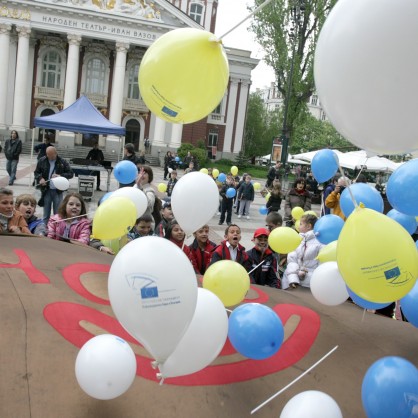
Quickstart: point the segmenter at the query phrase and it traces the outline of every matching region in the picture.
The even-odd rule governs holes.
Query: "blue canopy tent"
[[[112,123],[102,115],[86,96],[82,96],[67,108],[56,114],[48,116],[34,118],[34,126],[49,129],[81,133],[109,135],[116,135],[120,136],[125,135],[125,128]]]

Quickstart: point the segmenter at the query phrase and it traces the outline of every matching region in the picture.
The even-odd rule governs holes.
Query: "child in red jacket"
[[[189,247],[196,264],[196,268],[195,270],[196,274],[200,274],[203,275],[208,267],[212,256],[212,251],[216,248],[216,244],[209,240],[209,225],[205,225],[202,227],[193,234],[195,238],[193,242]]]

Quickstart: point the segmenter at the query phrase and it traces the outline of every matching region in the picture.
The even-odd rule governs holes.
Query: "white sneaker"
[[[217,215],[220,216],[221,214],[221,212],[217,212]]]
[[[241,215],[238,215],[238,218],[241,218]]]
[[[247,220],[251,219],[250,218],[250,216],[247,216]]]

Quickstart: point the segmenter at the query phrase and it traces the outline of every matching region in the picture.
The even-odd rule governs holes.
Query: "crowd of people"
[[[319,263],[317,257],[323,246],[315,237],[314,227],[318,217],[308,212],[312,209],[312,189],[309,184],[310,172],[304,177],[297,177],[291,187],[285,192],[281,189],[282,171],[279,162],[268,173],[269,194],[266,205],[268,211],[264,227],[256,227],[252,235],[253,247],[247,250],[241,245],[241,227],[231,219],[233,214],[237,215],[237,219],[250,218],[251,204],[256,196],[251,175],[245,172],[241,178],[228,173],[223,181],[213,178],[211,169],[207,172],[217,184],[219,191],[219,225],[226,224],[223,240],[216,242],[210,239],[210,226],[205,224],[193,234],[193,242],[186,246],[186,234],[174,217],[171,205],[171,196],[179,180],[176,158],[168,151],[164,165],[164,175],[167,182],[166,195],[162,200],[157,194],[153,184],[154,175],[151,167],[144,165],[147,161],[137,157],[132,144],[125,144],[125,159],[134,162],[138,168],[137,180],[128,185],[142,190],[147,198],[147,209],[121,241],[120,247],[133,240],[148,236],[158,236],[169,240],[182,249],[190,261],[197,275],[203,275],[210,265],[220,260],[232,260],[241,264],[248,272],[252,283],[287,290],[294,290],[300,286],[309,287],[312,274]],[[45,140],[38,151],[41,155],[35,169],[35,184],[41,191],[41,198],[38,202],[31,194],[21,194],[14,198],[12,189],[0,188],[0,233],[40,235],[51,239],[69,242],[74,241],[113,255],[115,251],[99,239],[92,237],[92,222],[88,217],[86,205],[81,194],[72,192],[66,193],[55,188],[53,178],[61,176],[71,179],[74,175],[67,161],[59,156],[57,150]],[[292,212],[295,207],[301,207],[305,213],[300,220],[298,231],[302,239],[300,245],[290,254],[277,254],[268,246],[268,238],[271,231],[284,225],[296,228]],[[347,178],[336,175],[323,189],[322,215],[331,213],[345,218],[338,204],[341,194],[347,184]],[[197,161],[188,154],[184,159],[187,165],[183,175],[196,171]],[[89,155],[91,159],[99,161],[103,154],[95,145]],[[9,184],[12,185],[16,175],[12,169],[18,164],[7,163],[11,168]],[[35,215],[37,206],[43,207],[43,217],[39,218]],[[11,140],[16,141],[17,136],[12,134]],[[360,175],[356,181],[365,181]]]

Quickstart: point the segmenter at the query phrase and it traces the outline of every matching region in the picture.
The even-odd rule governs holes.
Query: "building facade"
[[[271,83],[270,87],[262,89],[257,89],[256,93],[261,97],[265,106],[268,111],[274,111],[281,108],[283,105],[284,100],[275,83]],[[319,120],[324,121],[328,120],[325,111],[321,105],[319,98],[317,94],[313,94],[309,99],[308,104],[307,102],[308,109],[312,116]]]
[[[120,152],[123,141],[132,142],[137,150],[143,150],[145,138],[150,140],[153,155],[176,149],[184,142],[197,143],[200,139],[205,142],[210,156],[229,158],[241,151],[252,69],[258,64],[258,60],[251,58],[251,52],[225,46],[230,68],[230,79],[224,98],[216,109],[203,120],[187,125],[172,124],[164,121],[152,114],[143,101],[138,86],[138,72],[141,60],[148,47],[163,34],[173,29],[190,27],[211,31],[215,29],[218,0],[4,0],[0,0],[0,137],[7,138],[13,129],[18,131],[22,141],[30,141],[33,135],[36,141],[42,140],[45,133],[43,129],[33,129],[33,117],[52,115],[74,103],[80,95],[86,95],[105,117],[114,123],[126,127],[126,138],[86,135],[69,132],[48,132],[59,148],[72,148],[78,145],[89,145],[99,139],[100,146],[111,152]]]

